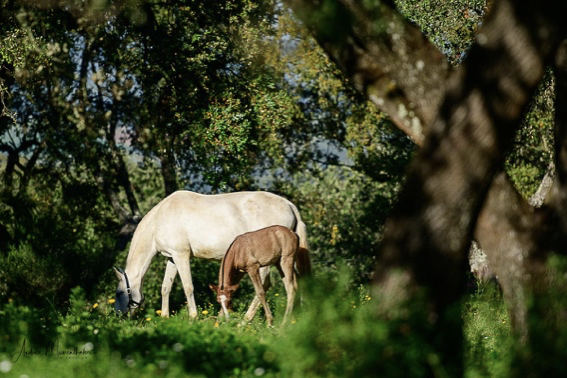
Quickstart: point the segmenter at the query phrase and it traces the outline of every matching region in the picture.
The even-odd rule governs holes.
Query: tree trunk
[[[450,319],[464,287],[462,272],[471,238],[478,215],[495,173],[502,166],[505,149],[510,146],[522,112],[543,74],[546,63],[551,60],[565,32],[559,16],[564,11],[562,6],[555,4],[542,5],[534,1],[518,3],[504,0],[496,2],[480,33],[481,44],[474,46],[465,64],[452,78],[439,115],[409,171],[406,183],[399,196],[398,203],[387,224],[375,276],[376,287],[388,300],[384,301],[383,312],[390,313],[398,306],[405,306],[424,288],[429,295],[428,319],[436,331],[434,343],[450,376],[462,375],[461,338],[453,336],[461,331],[458,320]],[[515,196],[509,195],[499,204],[503,214],[496,212],[499,222],[508,212]],[[528,235],[527,241],[533,243],[532,236]]]
[[[173,157],[172,158],[173,152],[169,149],[164,154],[160,156],[161,171],[164,183],[165,192],[166,196],[172,193],[178,189],[178,185],[177,180],[175,169],[175,163]]]
[[[552,34],[558,21],[537,23],[536,16],[544,13],[550,19],[557,15],[547,12],[557,6],[552,3],[548,9],[536,9],[548,6],[534,3],[518,5],[518,13],[513,13],[515,5],[505,2],[494,6],[495,10],[481,31],[478,40],[483,44],[477,47],[460,74],[455,74],[445,105],[454,108],[453,112],[444,111],[438,125],[472,122],[467,131],[458,131],[445,152],[429,152],[419,156],[423,159],[440,159],[428,168],[434,171],[445,162],[439,155],[460,151],[459,155],[468,162],[457,173],[454,167],[440,167],[448,170],[445,181],[432,177],[428,184],[435,193],[437,179],[449,187],[440,189],[437,197],[430,197],[428,192],[412,201],[412,189],[428,180],[428,171],[424,170],[421,178],[409,181],[405,191],[409,201],[401,197],[399,208],[408,207],[408,214],[420,201],[443,200],[443,193],[452,191],[452,180],[459,181],[476,167],[475,155],[466,156],[476,140],[478,155],[484,155],[485,144],[494,155],[491,160],[483,160],[488,164],[478,183],[472,174],[468,186],[460,189],[462,197],[475,190],[480,196],[464,208],[466,216],[445,219],[445,223],[455,222],[456,227],[470,227],[482,203],[482,198],[487,189],[485,180],[490,181],[491,173],[501,169],[502,149],[508,143],[515,127],[515,120],[541,74],[544,62],[562,34]],[[371,27],[393,13],[394,4],[390,1],[382,2],[380,14],[373,14],[364,9],[362,3],[341,0],[342,16],[335,19],[343,22],[334,26],[347,35],[334,40],[315,25],[316,38],[357,87],[380,108],[391,116],[395,124],[409,135],[420,146],[423,142],[423,135],[428,135],[431,115],[438,113],[438,105],[445,94],[444,79],[449,71],[443,59],[421,57],[440,57],[431,43],[416,37],[414,26],[400,24],[398,19],[391,23],[387,33],[376,33]],[[501,263],[505,265],[495,269],[508,277],[514,277],[508,270],[520,271],[525,269],[521,257],[532,254],[531,245],[519,243],[513,238],[527,229],[503,208],[488,206],[495,201],[487,200],[483,207],[483,215],[474,234],[494,264]],[[503,198],[522,213],[517,216],[521,220],[533,211],[518,194],[508,177],[501,174],[495,187],[490,189],[491,199]],[[525,339],[526,309],[518,307],[521,298],[512,299],[515,287],[506,287],[507,297],[519,335]],[[422,221],[431,223],[437,218],[434,211],[445,213],[446,206],[460,206],[459,194],[442,205],[433,205]],[[503,58],[516,60],[517,77],[509,77],[505,63],[497,59],[501,52]],[[549,188],[551,169],[542,182],[540,196],[532,198],[537,206]],[[290,0],[291,4],[301,16],[306,7],[312,13],[321,9]],[[495,233],[483,223],[482,219],[510,233],[499,234],[500,240],[492,240]],[[450,137],[437,130],[431,139],[429,148],[434,151],[439,147],[435,139]],[[432,237],[426,228],[413,242],[417,244]],[[428,262],[427,252],[423,257],[414,259],[408,251],[408,262]],[[536,55],[535,70],[528,67],[532,64],[521,60],[531,58]],[[477,123],[486,130],[499,130],[496,135],[485,134]],[[472,90],[480,77],[484,81],[479,85],[483,91]],[[460,99],[454,96],[464,88],[470,88],[468,101],[466,91],[460,94]],[[395,91],[384,92],[381,87],[384,82]],[[440,260],[452,265],[450,258],[444,256]],[[505,114],[509,109],[509,100],[513,108],[512,114]],[[443,231],[434,235],[444,241]],[[465,232],[448,236],[462,238]],[[504,286],[515,281],[506,277]],[[484,125],[484,117],[495,125]],[[408,102],[422,106],[405,107]],[[512,262],[501,259],[502,255],[508,256]],[[462,265],[460,254],[455,265]],[[503,7],[509,8],[511,13],[502,12]],[[441,223],[438,228],[445,231],[445,226]],[[442,274],[442,267],[435,270]],[[461,100],[469,104],[458,104]],[[379,266],[378,271],[387,269]],[[500,123],[503,118],[508,123]]]
[[[369,11],[361,2],[338,0],[336,14],[321,25],[313,24],[311,15],[318,14],[317,19],[328,17],[328,12],[325,8],[326,2],[311,2],[296,0],[286,0],[289,4],[314,32],[315,37],[333,61],[339,66],[356,88],[379,108],[388,114],[393,123],[410,137],[417,145],[421,146],[428,128],[435,118],[445,91],[445,82],[448,76],[449,64],[437,47],[430,43],[416,26],[407,22],[396,10],[393,1],[383,1],[377,6]],[[376,28],[380,24],[384,28]]]
[[[555,156],[556,176],[551,194],[553,205],[557,208],[562,234],[567,236],[567,105],[567,41],[563,41],[556,58],[555,65],[556,86],[555,109]],[[567,251],[562,251],[562,253],[567,253]]]

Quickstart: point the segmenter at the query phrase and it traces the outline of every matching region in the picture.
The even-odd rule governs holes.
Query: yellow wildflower
[[[109,299],[108,302],[108,304],[114,304],[115,303],[115,299]]]
[[[161,315],[162,311],[163,310],[156,310],[156,313],[159,317]]]
[[[207,310],[203,310],[202,313],[203,315],[207,315],[209,312]]]
[[[337,241],[337,239],[339,232],[338,227],[337,225],[333,225],[331,234],[331,238],[330,243],[331,245],[335,245]]]
[[[100,304],[96,303],[91,307],[94,309],[96,309],[99,305]]]
[[[148,322],[152,320],[151,319],[153,318],[150,317],[146,318],[146,322],[147,320]]]

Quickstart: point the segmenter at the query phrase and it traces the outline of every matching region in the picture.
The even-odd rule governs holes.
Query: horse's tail
[[[291,208],[296,218],[296,226],[294,230],[299,237],[299,246],[296,257],[296,261],[295,265],[299,276],[307,276],[311,274],[312,269],[307,237],[307,228],[305,224],[302,220],[298,210],[296,206],[290,203]]]
[[[299,277],[306,277],[311,275],[312,271],[311,261],[309,253],[309,250],[305,248],[300,246],[297,252],[295,265],[298,273]]]

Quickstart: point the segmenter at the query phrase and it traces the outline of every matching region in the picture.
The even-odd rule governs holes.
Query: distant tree
[[[410,140],[351,87],[289,10],[280,4],[234,1],[212,4],[185,1],[163,2],[152,1],[111,3],[105,5],[4,2],[0,49],[3,106],[0,127],[1,189],[0,218],[16,249],[7,255],[26,254],[30,259],[46,251],[39,260],[53,260],[52,270],[66,271],[65,255],[72,261],[84,252],[78,245],[92,245],[97,275],[107,269],[128,243],[139,219],[164,196],[179,188],[211,192],[262,188],[278,190],[278,181],[301,172],[307,177],[319,177],[321,171],[333,165],[350,165],[390,188],[396,187],[413,149]],[[47,236],[65,234],[64,230],[75,230],[63,249]],[[47,277],[50,270],[36,266],[46,274],[26,274],[31,285],[32,275]],[[293,196],[296,190],[288,188],[284,195]],[[345,248],[340,255],[353,259]],[[77,282],[75,275],[66,283]]]

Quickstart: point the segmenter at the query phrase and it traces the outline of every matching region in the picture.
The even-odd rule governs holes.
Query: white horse
[[[178,191],[165,198],[146,214],[139,224],[134,234],[127,258],[125,270],[114,268],[119,281],[116,292],[115,310],[120,313],[133,315],[143,302],[144,298],[142,290],[144,277],[154,256],[159,252],[168,258],[165,275],[161,290],[162,298],[162,309],[161,316],[169,317],[169,296],[174,278],[179,271],[188,305],[189,314],[193,319],[198,316],[195,300],[190,265],[190,257],[221,260],[232,242],[238,235],[273,225],[281,225],[294,231],[299,235],[302,247],[308,249],[306,228],[295,205],[287,200],[269,192],[241,192],[213,195],[204,195],[188,191]],[[254,316],[260,302],[256,296],[244,318],[250,320]],[[269,285],[269,267],[264,267],[260,273],[266,290]]]

